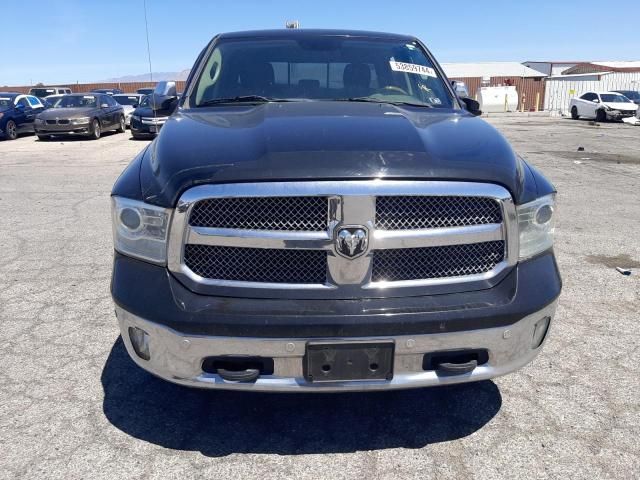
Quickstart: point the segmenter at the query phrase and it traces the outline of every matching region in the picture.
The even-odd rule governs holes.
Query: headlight
[[[0,112],[0,120],[4,115],[4,113]]]
[[[71,123],[75,125],[83,124],[87,124],[90,122],[90,118],[88,117],[79,117],[81,118],[76,118],[71,120]]]
[[[112,197],[112,216],[114,247],[120,253],[158,264],[166,264],[166,248],[168,228],[172,210],[121,197]]]
[[[45,124],[46,122],[46,121],[40,118],[36,118],[35,121],[36,124]]]
[[[136,121],[140,121],[141,117],[136,115],[131,114],[131,119]]]
[[[555,195],[551,194],[537,199],[529,203],[517,206],[517,211],[519,231],[519,258],[522,260],[529,258],[552,247],[555,221]]]

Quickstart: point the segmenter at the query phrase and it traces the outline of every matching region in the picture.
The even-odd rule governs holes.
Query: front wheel
[[[579,119],[578,110],[577,112],[577,107],[573,106],[571,109],[571,118],[575,120],[577,120]]]
[[[601,109],[596,112],[596,121],[601,122],[605,122],[606,120],[606,112],[603,110]]]
[[[125,116],[121,116],[119,121],[119,125],[116,131],[119,133],[124,133],[126,128]]]
[[[96,140],[100,138],[101,134],[101,129],[99,121],[95,118],[92,122],[92,126],[90,136],[91,139]]]
[[[10,140],[15,140],[17,137],[17,127],[14,121],[12,120],[8,120],[5,129],[5,133],[6,137]]]

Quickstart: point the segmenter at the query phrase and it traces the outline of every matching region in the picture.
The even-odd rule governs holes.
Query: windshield
[[[86,107],[97,107],[97,102],[96,97],[92,95],[70,95],[62,97],[56,104],[54,108],[63,108]]]
[[[14,106],[13,105],[13,98],[8,97],[4,97],[0,96],[0,108],[5,108]]]
[[[30,90],[30,94],[39,97],[43,97],[57,93],[55,89],[51,88],[34,88]]]
[[[57,105],[63,97],[64,96],[53,96],[49,97],[46,97],[44,100],[48,102],[51,107],[53,107],[57,106]]]
[[[214,50],[208,59],[189,100],[191,105],[202,106],[219,102],[224,99],[244,100],[235,97],[251,97],[245,101],[274,100],[351,100],[413,104],[427,107],[452,108],[453,100],[443,81],[434,69],[434,66],[417,42],[339,37],[318,37],[314,38],[265,40],[245,39],[223,41]]]
[[[618,94],[600,94],[602,102],[613,103],[630,103],[629,99],[622,95]]]
[[[114,95],[112,98],[121,105],[127,105],[131,106],[136,105],[140,103],[140,100],[139,96],[131,95],[133,96],[123,95]]]

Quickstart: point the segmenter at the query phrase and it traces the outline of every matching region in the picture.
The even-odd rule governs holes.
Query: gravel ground
[[[117,175],[146,143],[130,140],[128,134],[111,134],[98,141],[39,142],[32,135],[0,143],[0,341],[0,479],[269,478],[552,478],[638,478],[640,467],[640,355],[638,330],[640,293],[640,128],[617,124],[592,125],[587,122],[525,115],[488,118],[512,141],[515,149],[546,173],[560,190],[556,249],[565,284],[552,333],[543,352],[532,364],[509,376],[477,384],[389,393],[313,395],[248,394],[191,390],[165,383],[138,369],[127,356],[118,334],[109,292],[112,246],[108,195]],[[632,267],[633,275],[623,276],[614,267]]]

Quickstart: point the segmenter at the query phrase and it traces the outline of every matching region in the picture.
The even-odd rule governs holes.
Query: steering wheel
[[[408,95],[408,94],[405,90],[400,87],[392,85],[387,85],[377,90],[375,93],[385,94],[389,94],[393,92],[398,92],[404,95]]]

